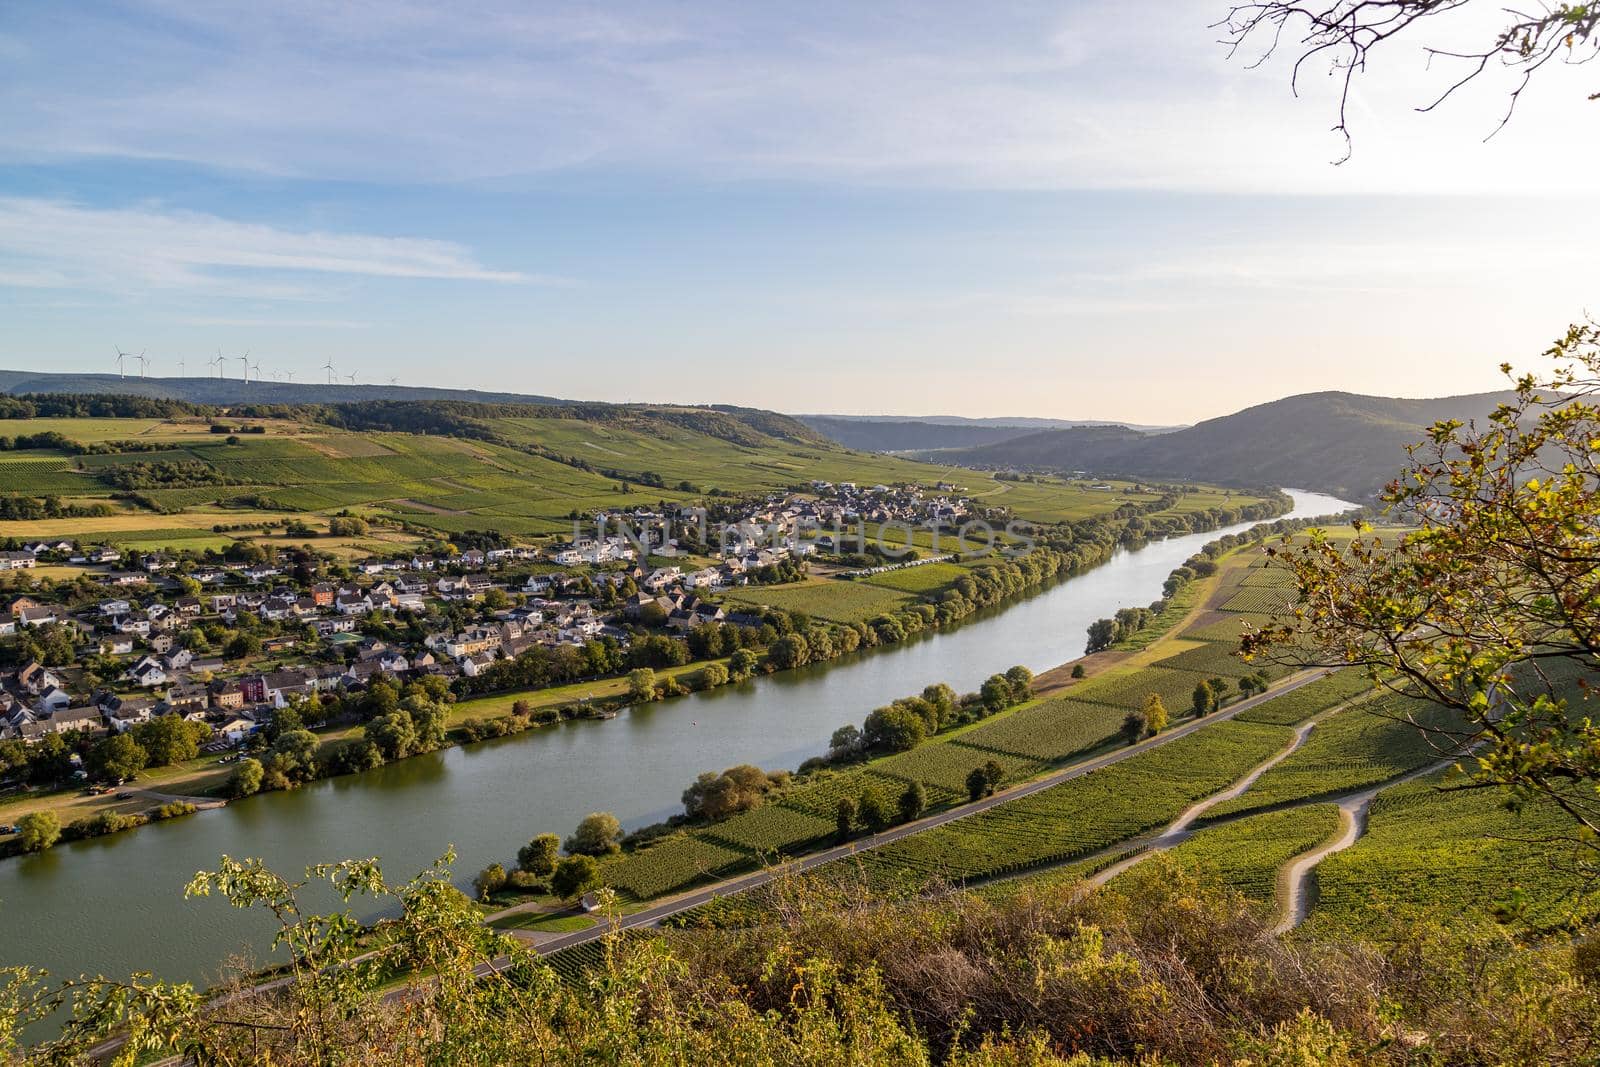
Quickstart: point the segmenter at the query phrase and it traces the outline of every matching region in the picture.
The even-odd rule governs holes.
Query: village
[[[813,483],[805,493],[774,494],[752,502],[603,512],[575,522],[573,536],[538,544],[439,545],[429,550],[340,562],[296,545],[252,553],[248,561],[217,553],[129,552],[73,539],[35,540],[0,554],[0,571],[47,573],[62,566],[77,568],[76,580],[43,585],[16,574],[0,613],[0,646],[10,653],[10,666],[0,674],[0,741],[37,742],[52,734],[83,738],[128,730],[170,714],[210,730],[203,750],[220,753],[241,745],[272,722],[274,713],[318,693],[358,693],[380,677],[397,684],[435,677],[460,692],[499,662],[536,649],[580,649],[597,641],[623,651],[646,634],[682,635],[710,623],[759,628],[762,616],[720,602],[717,593],[748,584],[792,581],[804,576],[810,562],[859,560],[885,524],[941,531],[980,512],[954,488]]]

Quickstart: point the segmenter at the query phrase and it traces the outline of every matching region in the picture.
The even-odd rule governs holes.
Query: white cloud
[[[327,286],[307,283],[305,275],[447,280],[497,283],[521,283],[552,280],[485,267],[459,244],[438,240],[290,230],[203,214],[157,208],[96,209],[54,200],[0,197],[0,254],[9,264],[0,285],[90,289],[119,293],[174,290],[266,299],[315,299],[326,295]]]
[[[1504,100],[1487,90],[1431,116],[1414,114],[1449,74],[1426,69],[1419,42],[1396,39],[1357,83],[1356,159],[1339,169],[1328,80],[1308,71],[1300,101],[1290,94],[1286,61],[1254,70],[1226,56],[1210,24],[1225,12],[1226,0],[1176,0],[1148,19],[1111,0],[989,4],[828,2],[792,7],[707,0],[691,5],[540,3],[180,4],[150,0],[126,16],[37,8],[11,30],[25,53],[0,91],[0,148],[27,161],[104,156],[161,159],[303,177],[388,181],[476,180],[583,167],[643,167],[719,177],[762,177],[1010,188],[1149,188],[1302,192],[1547,192],[1585,188],[1585,164],[1600,161],[1596,139],[1569,136],[1594,120],[1581,74],[1551,70],[1525,100],[1517,123],[1489,144],[1481,144]],[[1552,144],[1562,144],[1563,166],[1549,165]]]

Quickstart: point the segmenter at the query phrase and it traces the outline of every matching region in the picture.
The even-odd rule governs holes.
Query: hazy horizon
[[[310,381],[328,358],[360,379],[616,401],[714,403],[845,414],[951,414],[1184,424],[1296,393],[1334,389],[1374,395],[1439,396],[1497,389],[1501,361],[1527,366],[1584,307],[1586,254],[1600,224],[1569,209],[1600,147],[1561,134],[1589,117],[1569,70],[1541,79],[1513,124],[1488,142],[1505,83],[1484,83],[1438,113],[1413,112],[1441,82],[1416,49],[1391,52],[1358,83],[1352,107],[1356,154],[1341,167],[1326,77],[1308,77],[1293,96],[1286,62],[1230,62],[1211,27],[1226,5],[1184,0],[1158,25],[1131,22],[1114,3],[822,6],[798,14],[711,3],[690,8],[476,5],[469,9],[216,5],[201,9],[151,2],[12,9],[0,22],[0,107],[0,364],[40,370],[113,371],[113,346],[152,354],[151,374],[193,373],[220,348]]]

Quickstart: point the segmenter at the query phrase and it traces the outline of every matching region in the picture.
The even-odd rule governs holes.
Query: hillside
[[[1357,499],[1369,498],[1399,471],[1406,459],[1405,447],[1422,439],[1429,424],[1444,418],[1481,419],[1509,394],[1489,393],[1429,399],[1382,398],[1339,392],[1320,392],[1284,398],[1166,434],[1148,434],[1122,428],[1075,428],[1043,431],[992,444],[940,454],[944,460],[977,466],[1086,471],[1101,474],[1204,480],[1226,484],[1270,484],[1300,487]]]
[[[920,451],[975,447],[1011,440],[1041,431],[1117,425],[1093,420],[1078,421],[1020,417],[1014,418],[965,418],[954,416],[931,416],[924,418],[903,418],[888,416],[808,415],[794,417],[820,434],[849,447],[879,452]],[[1168,428],[1139,426],[1134,429],[1149,432],[1163,432]]]
[[[1018,518],[1049,523],[1107,513],[1126,503],[1159,499],[1159,491],[1120,486],[1116,493],[1094,492],[1057,480],[1020,484],[962,468],[847,450],[785,415],[744,408],[371,401],[346,404],[235,404],[223,409],[170,400],[75,394],[38,394],[0,401],[0,536],[92,535],[131,547],[222,547],[265,523],[322,522],[343,510],[418,534],[493,530],[507,537],[542,537],[570,531],[573,517],[599,510],[780,492],[820,479],[838,482],[958,484],[976,501],[1006,506]],[[1197,491],[1184,496],[1183,508],[1245,502],[1249,498]],[[372,547],[358,539],[340,547],[358,555]]]
[[[0,370],[0,393],[15,395],[51,393],[131,395],[181,400],[193,403],[223,405],[246,403],[299,404],[347,403],[376,400],[408,401],[445,400],[477,403],[563,405],[574,402],[546,396],[447,388],[308,382],[244,381],[237,377],[237,364],[229,363],[227,376],[149,377]]]

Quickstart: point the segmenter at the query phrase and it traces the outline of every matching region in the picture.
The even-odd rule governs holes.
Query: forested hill
[[[931,416],[926,418],[814,415],[796,415],[797,419],[824,436],[852,448],[882,452],[921,451],[974,447],[1010,440],[1048,430],[1112,425],[1094,420],[1073,421],[1031,418],[1003,419],[970,419],[948,416]],[[1155,431],[1154,427],[1138,427],[1142,430]]]
[[[1148,434],[1124,428],[1077,428],[1043,431],[984,446],[941,453],[943,460],[976,466],[1085,471],[1097,474],[1201,480],[1235,485],[1283,485],[1332,493],[1353,500],[1369,498],[1398,473],[1407,460],[1406,446],[1422,440],[1429,425],[1443,418],[1482,419],[1511,394],[1489,393],[1431,399],[1382,398],[1339,392],[1321,392],[1294,396],[1256,406],[1170,433]]]
[[[546,396],[461,389],[318,382],[245,381],[235,375],[237,365],[229,366],[229,376],[149,377],[0,370],[0,393],[15,395],[32,394],[112,394],[152,397],[209,405],[235,405],[245,403],[290,404],[336,404],[377,400],[398,401],[440,400],[494,404],[568,405],[575,402]]]

